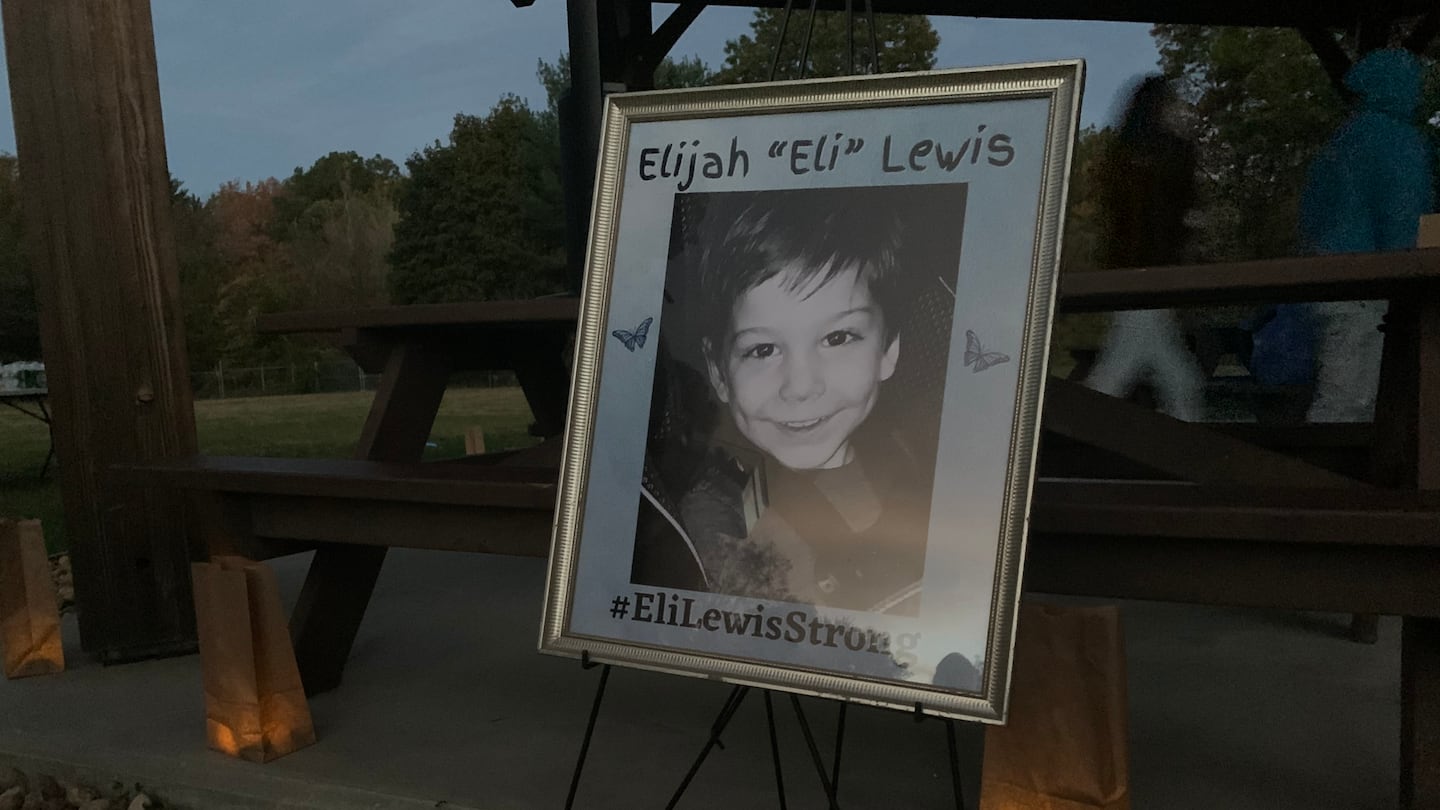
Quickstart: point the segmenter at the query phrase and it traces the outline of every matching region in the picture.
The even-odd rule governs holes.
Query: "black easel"
[[[789,698],[816,771],[828,801],[829,810],[839,810],[838,793],[841,758],[848,704],[840,701],[837,715],[835,745],[831,765],[828,772],[799,697],[790,693]],[[711,725],[709,736],[666,805],[665,810],[674,810],[710,753],[717,747],[723,749],[722,734],[753,687],[738,684],[730,691]],[[610,664],[604,664],[602,669],[566,800],[565,810],[572,810],[610,672]],[[778,737],[772,700],[772,690],[762,689],[779,806],[783,810],[787,807]],[[953,718],[938,718],[945,721],[949,765],[956,810],[965,810],[962,779],[959,766],[957,742]],[[931,716],[924,713],[922,704],[917,702],[913,708],[916,724]],[[600,665],[590,660],[588,651],[582,651],[581,669],[590,669]]]
[[[602,669],[597,689],[590,713],[565,804],[565,810],[572,810],[583,766],[586,759],[611,668],[610,664],[605,664]],[[588,651],[582,651],[581,666],[584,671],[590,669],[598,665],[590,660]]]

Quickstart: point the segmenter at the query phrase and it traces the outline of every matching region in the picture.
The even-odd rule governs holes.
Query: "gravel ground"
[[[60,612],[63,614],[73,609],[75,602],[74,588],[70,557],[68,553],[60,553],[50,557],[50,566],[52,578],[55,585]],[[3,805],[0,805],[0,810],[3,810]]]
[[[145,792],[140,785],[127,786],[117,782],[103,788],[87,785],[65,783],[45,774],[27,774],[11,767],[0,769],[0,810],[162,810],[165,805]]]

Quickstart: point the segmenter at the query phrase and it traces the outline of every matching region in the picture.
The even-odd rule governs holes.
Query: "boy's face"
[[[727,404],[738,429],[752,443],[791,469],[837,468],[851,460],[850,437],[873,410],[881,383],[893,374],[899,350],[898,336],[886,343],[884,316],[857,270],[846,270],[824,284],[822,275],[796,289],[789,289],[795,266],[790,266],[739,297],[732,310],[727,353],[719,357],[707,349],[711,382],[721,400]]]

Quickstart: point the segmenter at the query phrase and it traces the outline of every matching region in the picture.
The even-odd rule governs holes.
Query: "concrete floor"
[[[264,766],[238,761],[205,749],[199,662],[196,656],[102,668],[80,655],[73,617],[67,619],[69,671],[60,676],[0,682],[0,764],[103,784],[140,782],[176,807],[556,808],[562,805],[599,671],[534,652],[543,588],[543,560],[395,550],[387,564],[340,689],[311,701],[320,743]],[[1133,807],[1137,810],[1365,810],[1395,807],[1398,775],[1398,623],[1385,620],[1378,645],[1357,645],[1345,640],[1346,617],[1127,602],[1124,613],[1129,657]],[[719,683],[618,669],[613,672],[576,807],[601,809],[661,808],[700,746],[729,688]],[[843,807],[881,809],[951,807],[943,725],[877,709],[850,711],[841,789]],[[752,694],[681,805],[681,809],[777,807],[761,699]],[[778,704],[789,808],[825,806],[787,701]],[[298,590],[306,557],[274,561],[288,599]],[[962,756],[967,774],[978,768],[979,731],[962,723]],[[811,700],[808,713],[829,751],[833,708]]]

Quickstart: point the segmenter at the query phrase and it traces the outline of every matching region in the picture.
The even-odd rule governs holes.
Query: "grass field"
[[[196,421],[200,451],[208,454],[288,457],[341,458],[351,457],[373,396],[370,392],[205,400],[196,402]],[[0,517],[41,518],[52,552],[67,548],[56,470],[42,480],[37,477],[49,443],[44,424],[6,408],[0,412]],[[441,406],[427,451],[429,459],[463,455],[465,431],[471,427],[483,427],[488,451],[512,448],[535,442],[526,432],[531,416],[519,388],[449,389]]]

